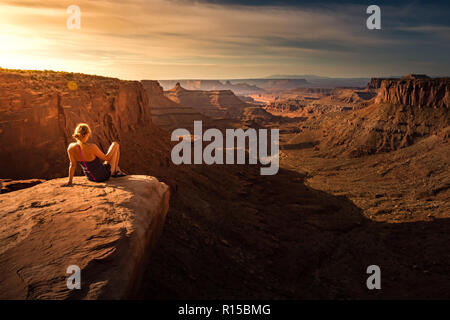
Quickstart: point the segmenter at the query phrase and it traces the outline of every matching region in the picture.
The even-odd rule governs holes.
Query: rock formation
[[[256,86],[267,91],[273,91],[288,90],[297,88],[301,87],[305,87],[309,85],[308,81],[304,79],[272,79],[269,78],[265,79],[247,79],[233,80],[232,83],[238,82],[245,83],[249,85]]]
[[[307,130],[299,135],[310,136],[316,136],[316,140],[320,142],[320,149],[324,155],[334,156],[342,154],[357,157],[388,152],[407,147],[433,135],[440,137],[444,141],[450,125],[450,113],[448,108],[442,107],[425,107],[384,103],[373,103],[367,107],[353,110],[347,113],[334,113],[319,119],[315,124],[308,124],[313,132]]]
[[[105,183],[93,183],[82,177],[75,177],[73,187],[61,187],[65,179],[51,180],[28,189],[0,195],[0,235],[0,299],[114,299],[127,298],[136,291],[150,252],[161,233],[168,207],[170,194],[168,186],[152,177],[139,175],[132,175],[111,180]],[[81,270],[81,289],[68,290],[66,283],[67,279],[70,275],[65,272],[70,265],[77,265]]]
[[[430,77],[424,74],[408,74],[404,76],[403,75],[402,79],[430,79]]]
[[[366,88],[369,90],[378,90],[381,86],[382,81],[387,80],[398,80],[398,78],[371,78]]]
[[[290,90],[287,92],[294,94],[310,94],[325,95],[329,95],[332,91],[334,89],[328,88],[297,88]]]
[[[347,111],[359,108],[362,104],[371,99],[376,95],[372,92],[346,88],[327,89],[321,88],[307,88],[301,89],[291,90],[281,94],[279,98],[265,106],[265,110],[277,115],[293,115],[305,117],[313,117],[320,116],[327,113]]]
[[[87,122],[93,131],[91,141],[98,144],[105,153],[112,141],[118,141],[121,146],[122,156],[120,161],[122,167],[129,172],[157,174],[169,161],[169,148],[164,132],[152,123],[147,93],[139,81],[122,81],[118,79],[72,73],[52,72],[0,70],[0,160],[0,178],[20,179],[41,178],[47,179],[65,176],[68,168],[67,145],[73,141],[72,134],[77,122]]]
[[[178,83],[184,88],[190,90],[230,90],[237,94],[251,94],[264,93],[266,90],[271,91],[288,90],[307,86],[310,84],[304,79],[271,79],[242,79],[228,80],[224,82],[217,80],[160,80],[161,85],[167,90],[171,88]]]
[[[212,125],[212,120],[193,108],[173,101],[166,97],[162,88],[158,81],[148,80],[143,80],[142,83],[147,92],[149,99],[149,104],[152,115],[152,119],[153,123],[162,128],[171,131],[177,128],[185,128],[192,131],[194,120],[201,120],[206,127]]]
[[[366,108],[362,109],[343,117],[339,117],[323,124],[332,128],[325,131],[327,136],[324,140],[323,150],[329,149],[330,153],[343,152],[355,157],[391,151],[409,146],[431,135],[436,135],[450,125],[450,114],[447,109],[443,108],[436,110],[432,108],[424,108],[403,106],[387,104],[374,104]]]
[[[224,88],[225,84],[218,80],[160,80],[158,81],[164,89],[164,90],[168,90],[174,87],[178,83],[185,88],[191,90],[221,90]]]
[[[264,92],[264,90],[254,85],[251,85],[244,82],[232,83],[229,81],[224,82],[217,80],[159,80],[159,83],[163,86],[166,91],[172,88],[178,83],[186,89],[191,90],[208,90],[206,91],[215,90],[231,90],[235,94],[246,94],[259,93]]]
[[[416,78],[411,76],[397,80],[385,80],[381,81],[380,89],[376,98],[376,103],[387,103],[403,105],[430,107],[441,107],[450,108],[450,78]]]
[[[216,90],[212,91],[192,90],[185,90],[178,82],[174,88],[165,92],[165,95],[171,100],[179,104],[180,105],[194,109],[206,116],[216,120],[220,119],[235,118],[239,116],[243,110],[251,105],[241,100],[230,90]]]
[[[308,126],[314,129],[315,133],[306,132],[299,134],[305,136],[318,134],[317,139],[322,143],[317,147],[327,155],[333,156],[343,154],[355,157],[387,152],[407,147],[433,135],[445,138],[450,122],[450,78],[429,78],[424,75],[416,75],[412,74],[399,79],[381,79],[373,78],[368,85],[367,90],[361,91],[356,91],[351,95],[346,94],[347,90],[334,90],[331,96],[326,98],[336,102],[359,102],[352,112],[346,114],[338,113],[318,120],[316,124]],[[377,95],[371,99],[376,91]],[[368,100],[364,104],[362,100]]]
[[[333,89],[329,97],[331,101],[343,102],[348,104],[352,104],[359,103],[372,99],[376,94],[369,90],[361,90],[353,88],[337,88]]]
[[[265,110],[277,114],[285,114],[295,112],[301,112],[306,108],[307,102],[303,100],[299,99],[284,99],[286,100],[281,100],[275,101],[270,103],[265,106]]]

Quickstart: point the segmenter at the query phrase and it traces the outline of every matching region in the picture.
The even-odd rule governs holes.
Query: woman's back
[[[72,143],[69,147],[69,151],[78,163],[80,163],[82,169],[87,178],[92,181],[104,181],[109,178],[111,173],[109,164],[103,164],[94,151],[99,148],[94,144],[88,144],[84,143],[80,144],[76,143]]]
[[[96,144],[86,143],[91,135],[91,131],[88,125],[84,123],[79,123],[75,129],[73,136],[77,141],[77,143],[72,143],[68,146],[67,151],[70,160],[69,171],[69,180],[67,185],[71,185],[76,169],[77,163],[79,163],[85,174],[88,179],[94,181],[99,182],[107,180],[113,172],[113,177],[118,177],[126,175],[120,170],[118,165],[120,154],[119,145],[117,142],[113,142],[110,147],[107,154],[105,155]]]
[[[90,143],[79,144],[77,143],[73,143],[68,147],[69,151],[73,156],[76,160],[78,162],[82,162],[83,160],[86,162],[90,162],[94,160],[95,160],[96,156],[94,152],[94,149],[95,145]],[[81,152],[81,157],[80,154],[80,150]]]

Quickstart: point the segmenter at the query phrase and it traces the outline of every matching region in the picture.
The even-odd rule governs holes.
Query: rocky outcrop
[[[348,113],[341,113],[322,119],[318,131],[320,135],[320,149],[324,155],[334,156],[339,155],[347,155],[351,157],[357,157],[389,152],[411,146],[426,138],[435,135],[445,139],[443,133],[450,125],[450,113],[448,108],[437,108],[373,103],[367,107],[354,110]]]
[[[332,91],[334,89],[328,88],[297,88],[295,89],[289,90],[288,93],[299,94],[303,95],[306,94],[311,94],[324,95],[322,96],[329,95]]]
[[[235,94],[249,94],[260,93],[264,92],[264,90],[256,86],[248,84],[244,82],[235,83],[231,83],[229,80],[224,82],[217,80],[159,80],[164,89],[168,90],[174,87],[178,83],[186,89],[191,90],[231,90]]]
[[[75,177],[73,187],[61,187],[65,179],[51,180],[28,189],[0,195],[0,299],[114,299],[127,298],[136,291],[150,252],[161,233],[168,207],[170,194],[168,186],[152,177],[139,175],[132,175],[111,180],[105,183],[93,183],[82,177]],[[66,283],[67,279],[70,275],[65,272],[70,265],[77,265],[81,271],[81,289],[68,290]]]
[[[331,105],[343,102],[354,105],[347,113],[336,113],[322,118],[313,125],[309,125],[300,136],[315,136],[320,143],[316,148],[321,150],[325,156],[347,155],[351,157],[356,157],[389,152],[408,147],[431,136],[445,137],[445,133],[450,125],[449,98],[449,91],[450,78],[429,78],[425,75],[410,74],[400,79],[381,79],[373,78],[365,90],[335,89],[330,96],[320,100],[322,104],[329,98]],[[317,106],[313,112],[318,113]]]
[[[287,99],[285,100],[280,100],[272,102],[266,105],[265,108],[267,111],[277,113],[284,113],[299,112],[303,111],[306,107],[307,106],[307,102],[303,100],[297,99]]]
[[[172,88],[178,83],[185,88],[191,90],[219,90],[223,89],[224,85],[225,84],[218,80],[159,80],[158,82],[162,85],[165,90],[168,90]]]
[[[405,105],[425,107],[441,107],[450,108],[450,78],[413,78],[409,77],[398,80],[382,80],[376,99],[376,103],[387,103],[399,105]]]
[[[369,90],[378,90],[381,86],[382,81],[387,80],[392,80],[394,81],[399,79],[397,78],[371,78],[366,88]]]
[[[239,116],[243,110],[251,105],[241,100],[230,90],[216,90],[212,91],[192,90],[187,90],[177,83],[173,89],[164,92],[168,98],[182,106],[189,107],[208,117],[216,120],[221,119],[235,118]]]
[[[309,85],[308,81],[304,79],[243,79],[238,82],[244,82],[250,85],[253,85],[265,90],[271,91],[284,90],[288,90],[297,88],[301,87],[305,87]]]
[[[141,82],[143,86],[147,93],[150,107],[153,109],[155,106],[168,107],[176,106],[177,104],[165,96],[163,88],[158,81],[154,80],[141,80]],[[152,112],[152,117],[154,116]]]
[[[430,79],[430,77],[425,74],[408,74],[404,76],[403,75],[402,79]]]
[[[251,94],[264,93],[265,91],[266,90],[260,88],[255,85],[248,84],[244,82],[234,83],[234,84],[229,81],[227,81],[222,89],[223,90],[229,90],[233,91],[234,94],[239,95]]]
[[[236,79],[234,80],[228,80],[224,82],[217,80],[160,80],[161,85],[167,90],[171,88],[178,83],[183,87],[190,90],[230,90],[237,94],[251,94],[262,93],[266,91],[279,90],[288,90],[307,86],[310,84],[304,79]]]
[[[171,131],[177,128],[185,128],[189,130],[193,130],[194,121],[199,120],[206,126],[212,125],[212,120],[190,106],[186,106],[171,100],[165,96],[162,86],[157,81],[149,80],[143,80],[142,83],[148,95],[150,108],[152,115],[152,120],[154,124],[166,130]]]
[[[327,95],[323,98],[316,98],[299,96],[296,98],[292,98],[277,100],[266,105],[265,109],[269,112],[276,115],[293,115],[299,117],[315,117],[334,112],[344,112],[353,110],[355,106],[363,100],[353,90],[351,94]]]
[[[77,122],[87,122],[93,131],[91,141],[97,144],[106,152],[112,141],[118,141],[121,146],[122,155],[120,161],[121,167],[130,172],[155,174],[169,162],[169,147],[162,131],[152,124],[148,95],[139,81],[122,81],[118,79],[72,73],[28,71],[15,71],[1,69],[0,77],[0,177],[15,179],[44,178],[48,179],[67,175],[68,161],[66,149],[68,144],[73,141],[72,134]]]
[[[242,112],[241,119],[242,127],[243,129],[250,128],[266,128],[267,123],[278,123],[278,124],[291,122],[295,122],[299,118],[293,119],[286,117],[274,115],[263,108],[264,107],[257,106],[255,107],[251,107],[247,108]]]
[[[377,94],[370,90],[358,90],[346,88],[337,88],[333,89],[330,95],[330,100],[332,101],[341,102],[345,103],[350,104],[360,103],[371,99],[375,97]]]

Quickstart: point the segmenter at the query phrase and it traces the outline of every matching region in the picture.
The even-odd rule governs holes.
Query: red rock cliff
[[[193,108],[176,102],[171,100],[167,97],[164,94],[163,88],[158,81],[152,80],[142,80],[141,82],[147,92],[149,100],[150,108],[152,115],[152,119],[153,123],[160,127],[169,131],[169,132],[177,128],[186,128],[190,130],[193,130],[194,121],[201,120],[206,127],[213,125],[211,119],[210,119]]]
[[[406,105],[430,107],[436,106],[449,108],[450,104],[450,78],[446,77],[447,78],[412,79],[386,80],[382,80],[376,99],[376,103],[386,103]]]
[[[74,141],[71,135],[77,123],[84,122],[89,124],[93,132],[91,140],[99,145],[105,153],[111,141],[119,141],[123,152],[127,153],[128,157],[121,157],[121,166],[133,172],[146,173],[154,165],[165,165],[161,151],[166,149],[156,126],[152,124],[148,98],[142,84],[136,81],[122,81],[118,79],[95,76],[57,72],[47,72],[0,70],[0,178],[52,178],[67,175],[68,161],[66,151],[67,145]]]
[[[238,117],[245,108],[251,106],[251,105],[241,100],[230,90],[216,90],[212,91],[192,90],[185,90],[178,82],[174,88],[165,92],[166,97],[179,104],[193,109],[208,117],[215,119],[228,119]]]
[[[146,91],[148,95],[150,107],[158,106],[159,107],[167,107],[176,106],[177,104],[173,101],[169,99],[164,95],[164,91],[163,88],[158,81],[154,80],[142,80],[141,82]]]

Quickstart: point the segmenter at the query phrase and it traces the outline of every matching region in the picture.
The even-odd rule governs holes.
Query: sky
[[[36,69],[87,73],[133,80],[148,79],[227,79],[267,77],[274,74],[295,75],[311,74],[334,77],[372,77],[395,76],[411,73],[423,73],[435,76],[448,76],[450,72],[449,50],[450,46],[450,1],[393,0],[389,1],[336,1],[206,0],[42,0],[0,0],[0,67],[15,69]],[[366,28],[367,8],[371,4],[377,4],[381,9],[381,30],[370,30]],[[70,15],[66,9],[71,5],[77,5],[81,11],[81,29],[68,29],[66,22]]]

